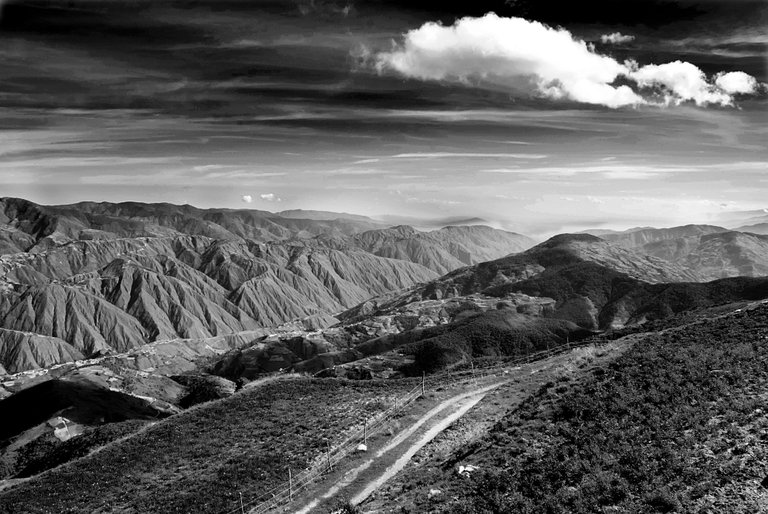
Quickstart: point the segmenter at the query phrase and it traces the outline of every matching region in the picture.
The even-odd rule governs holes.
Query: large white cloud
[[[710,83],[695,65],[678,61],[672,63],[639,67],[633,62],[620,63],[613,58],[596,53],[593,47],[562,28],[552,28],[538,22],[512,17],[501,17],[491,13],[479,18],[466,17],[458,20],[451,27],[430,22],[406,33],[403,43],[388,52],[381,52],[376,55],[376,65],[379,71],[393,70],[407,77],[425,80],[442,80],[500,86],[512,90],[522,90],[543,96],[611,107],[632,106],[649,103],[672,104],[691,100],[700,105],[713,104],[732,105],[734,92],[744,83],[745,78],[723,75],[719,83]],[[620,77],[624,77],[623,84],[616,83]]]

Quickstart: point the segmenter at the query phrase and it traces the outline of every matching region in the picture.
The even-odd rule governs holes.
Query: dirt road
[[[302,506],[296,506],[296,510],[291,510],[299,514],[307,514],[324,502],[339,496],[350,498],[351,504],[359,504],[384,483],[399,472],[418,451],[482,400],[487,393],[505,384],[509,380],[503,380],[454,396],[444,401],[429,411],[406,429],[401,432],[388,444],[374,453],[372,457],[347,472],[328,490]]]
[[[569,383],[588,373],[590,369],[613,359],[631,345],[640,335],[633,335],[597,349],[593,347],[579,348],[526,364],[498,368],[464,384],[456,383],[445,388],[439,387],[434,390],[440,398],[435,398],[437,404],[430,408],[428,404],[396,421],[392,428],[391,436],[369,440],[369,452],[353,456],[348,468],[337,469],[320,482],[303,491],[293,502],[273,511],[298,513],[329,512],[345,502],[361,506],[372,512],[389,512],[389,507],[398,503],[397,498],[414,487],[409,478],[415,468],[410,464],[414,458],[420,462],[455,450],[466,442],[476,439],[480,432],[485,432],[514,406],[518,405],[546,383],[567,375]],[[421,490],[433,481],[419,481]],[[455,469],[446,472],[455,475]]]

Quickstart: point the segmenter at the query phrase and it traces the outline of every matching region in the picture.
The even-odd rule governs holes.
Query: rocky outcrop
[[[7,225],[0,224],[0,255],[13,254],[13,253],[24,252],[33,246],[36,242],[34,237],[22,231]]]

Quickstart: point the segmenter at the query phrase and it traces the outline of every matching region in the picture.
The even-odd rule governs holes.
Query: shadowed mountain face
[[[364,217],[344,216],[333,219],[330,213],[308,213],[322,220],[295,218],[302,213],[291,212],[287,218],[261,211],[200,210],[186,205],[84,203],[68,206],[48,207],[17,199],[1,199],[0,208],[2,257],[0,268],[0,362],[8,373],[129,350],[149,342],[176,339],[203,339],[279,325],[291,320],[306,319],[305,326],[326,326],[337,321],[331,316],[373,297],[435,279],[442,272],[511,253],[531,245],[525,236],[483,227],[450,227],[424,234],[407,227],[367,230],[376,224]]]
[[[144,400],[109,390],[87,382],[77,382],[52,380],[29,388],[7,399],[0,401],[0,413],[6,421],[0,429],[0,444],[12,437],[56,415],[63,415],[75,422],[86,424],[93,424],[131,419],[154,419],[164,417],[163,413],[154,409]],[[29,405],[34,405],[36,409],[30,409]]]
[[[606,329],[663,317],[686,310],[740,300],[756,300],[768,296],[768,278],[733,278],[700,284],[700,277],[680,266],[618,246],[588,234],[564,234],[553,238],[522,253],[458,270],[387,301],[370,303],[369,311],[383,313],[423,299],[463,296],[480,293],[501,298],[514,293],[551,298],[556,303],[550,310],[549,316],[570,321],[586,329]],[[342,319],[358,315],[359,307],[341,315]]]
[[[598,237],[587,234],[562,234],[554,237],[522,253],[452,272],[426,287],[445,293],[449,289],[457,294],[469,294],[491,287],[521,281],[534,276],[550,268],[559,269],[587,262],[599,265],[619,273],[624,273],[637,279],[649,282],[669,282],[698,281],[699,277],[690,271],[661,259],[647,256],[608,242]]]

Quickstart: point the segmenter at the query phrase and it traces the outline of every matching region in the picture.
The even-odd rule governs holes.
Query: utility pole
[[[422,397],[425,393],[425,372],[422,372],[422,378],[421,391]]]
[[[290,468],[288,469],[289,479],[289,500],[291,501],[293,500],[293,496],[292,477],[292,473]]]
[[[245,514],[243,501],[243,497],[242,492],[239,492],[240,502],[241,510],[241,514]]]
[[[332,470],[331,458],[330,453],[330,444],[331,443],[327,442],[327,455],[328,469],[331,470]]]
[[[367,446],[367,419],[365,419],[364,422],[364,439],[363,444]]]

